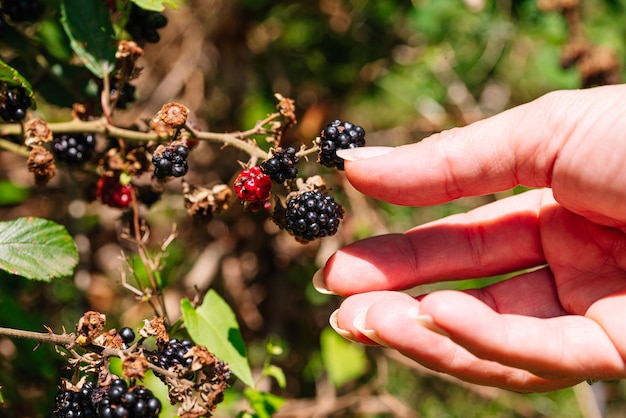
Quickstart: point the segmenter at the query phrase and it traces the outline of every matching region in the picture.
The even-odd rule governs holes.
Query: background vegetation
[[[570,89],[623,81],[624,74],[626,2],[619,0],[560,1],[538,0],[412,0],[307,0],[295,2],[276,0],[188,0],[177,9],[165,9],[169,21],[158,44],[148,44],[140,63],[144,70],[136,83],[138,101],[115,117],[121,127],[150,118],[166,101],[177,100],[190,108],[190,119],[202,130],[225,132],[247,129],[275,110],[274,92],[294,99],[299,122],[289,133],[286,144],[309,144],[331,119],[349,120],[366,128],[368,145],[396,145],[416,141],[442,129],[471,123],[556,89]],[[204,225],[188,218],[177,182],[169,184],[166,196],[143,214],[151,229],[150,242],[161,243],[176,227],[177,237],[168,248],[162,276],[167,285],[165,299],[174,318],[182,297],[194,298],[197,289],[217,291],[235,311],[254,371],[263,368],[268,342],[276,351],[272,363],[284,371],[286,384],[264,377],[258,386],[287,400],[275,417],[596,417],[601,409],[607,417],[623,417],[626,387],[622,382],[608,382],[539,395],[522,395],[463,383],[418,367],[386,349],[361,347],[344,341],[327,328],[328,317],[341,300],[314,292],[309,279],[333,251],[350,242],[370,235],[395,231],[473,207],[508,194],[479,197],[428,208],[399,207],[367,199],[351,188],[342,174],[308,163],[304,171],[322,174],[348,213],[338,235],[303,246],[275,227],[263,212],[250,213],[237,205]],[[122,211],[102,206],[89,197],[92,190],[69,172],[60,172],[47,186],[36,187],[23,157],[4,150],[0,154],[0,221],[35,215],[64,224],[76,241],[81,260],[74,276],[46,283],[3,277],[0,281],[0,326],[42,331],[44,326],[70,329],[86,309],[106,313],[110,325],[137,326],[152,311],[119,284],[125,266],[119,254],[130,249],[121,232]],[[51,122],[69,119],[68,106],[93,92],[71,65],[52,66],[47,72],[31,73],[32,63],[44,56],[50,63],[72,55],[51,11],[44,20],[27,28],[17,37],[0,31],[0,57],[29,77],[40,103],[36,112]],[[0,338],[0,381],[4,403],[0,407],[0,417],[49,417],[64,363],[51,346],[34,349],[34,342]],[[191,153],[189,178],[198,183],[231,182],[240,168],[235,160],[245,158],[237,150],[202,143]],[[215,416],[233,416],[246,407],[236,381]],[[36,40],[42,49],[12,52],[24,39]],[[483,285],[487,280],[452,283],[458,288]],[[48,11],[58,6],[49,0]]]

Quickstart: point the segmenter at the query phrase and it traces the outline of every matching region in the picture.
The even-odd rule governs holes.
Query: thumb
[[[444,203],[461,197],[487,194],[509,189],[517,185],[532,187],[553,187],[555,196],[574,201],[583,201],[580,186],[597,186],[599,182],[614,183],[618,178],[620,185],[614,187],[618,201],[625,198],[626,180],[622,164],[626,155],[626,148],[621,143],[621,137],[626,128],[626,119],[623,114],[626,107],[626,85],[601,87],[585,90],[552,92],[536,100],[467,126],[438,133],[417,143],[386,150],[367,150],[368,147],[340,151],[339,155],[346,160],[345,171],[347,178],[357,189],[370,196],[400,205],[430,205]],[[597,198],[604,199],[608,190],[603,189]]]

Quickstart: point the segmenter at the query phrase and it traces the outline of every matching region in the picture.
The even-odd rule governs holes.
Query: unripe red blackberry
[[[241,201],[248,204],[252,204],[251,208],[252,210],[259,209],[268,201],[270,197],[272,184],[270,177],[262,172],[260,166],[255,166],[242,170],[234,182],[234,190]]]
[[[284,228],[302,242],[307,242],[315,239],[333,235],[337,232],[340,221],[343,217],[344,212],[342,206],[336,202],[332,196],[318,191],[309,190],[299,193],[288,199],[285,214],[285,221]]]
[[[31,100],[26,93],[24,88],[20,86],[7,88],[0,95],[0,117],[8,122],[15,122],[23,120],[26,116],[27,109],[32,105]]]
[[[52,150],[57,160],[65,162],[71,165],[76,165],[81,164],[89,160],[95,148],[96,140],[94,134],[59,134],[53,136]]]
[[[132,199],[131,193],[133,188],[130,184],[126,185],[121,184],[118,177],[102,176],[98,181],[96,187],[96,196],[103,204],[117,208],[124,208],[128,206]]]
[[[296,166],[299,161],[299,159],[296,153],[296,149],[292,147],[289,147],[285,149],[279,148],[272,151],[272,157],[268,159],[261,164],[261,170],[266,174],[270,176],[271,180],[281,185],[286,179],[294,179],[297,177],[298,173]]]
[[[361,147],[365,145],[365,131],[362,127],[347,121],[343,122],[339,120],[334,120],[328,124],[321,133],[321,136],[316,139],[316,144],[320,147],[319,156],[319,162],[323,165],[329,167],[335,167],[340,170],[344,170],[344,160],[336,155],[337,149],[347,149]]]

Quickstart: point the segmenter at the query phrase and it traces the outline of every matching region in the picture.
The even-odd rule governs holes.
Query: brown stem
[[[22,330],[0,327],[0,336],[28,339],[34,340],[40,342],[50,343],[64,346],[73,344],[75,337],[71,334],[62,334],[60,335],[49,332],[37,332]]]

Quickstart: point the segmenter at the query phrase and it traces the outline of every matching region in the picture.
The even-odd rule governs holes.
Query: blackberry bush
[[[158,43],[160,40],[160,36],[157,30],[166,26],[168,22],[166,16],[159,12],[149,10],[145,10],[133,3],[131,7],[130,15],[127,23],[125,27],[127,31],[136,42]]]
[[[154,176],[159,179],[164,179],[170,176],[181,177],[187,173],[188,169],[188,164],[187,159],[189,152],[189,148],[181,143],[173,144],[167,146],[161,145],[157,148],[153,156],[152,161],[154,168]]]
[[[308,242],[322,237],[334,235],[337,231],[339,225],[344,213],[342,206],[336,202],[331,195],[315,190],[306,190],[291,196],[287,201],[285,213],[284,228],[302,242]]]
[[[28,108],[30,108],[32,104],[31,100],[26,93],[24,87],[18,86],[20,87],[6,87],[0,96],[0,117],[8,122],[15,122],[22,121],[26,116]]]
[[[95,135],[86,133],[84,134],[62,134],[54,135],[53,139],[52,150],[55,157],[58,161],[62,161],[68,164],[73,165],[81,164],[89,160],[91,157],[95,148],[96,142]]]
[[[261,165],[261,170],[266,174],[270,176],[271,180],[279,184],[283,184],[285,180],[297,178],[298,172],[296,166],[299,162],[299,158],[296,154],[296,149],[292,147],[289,147],[285,149],[279,148],[272,151],[272,157],[265,161]]]
[[[132,199],[131,193],[132,187],[131,185],[122,185],[120,182],[118,177],[113,177],[104,175],[98,181],[96,187],[96,197],[104,204],[116,208],[124,208],[128,206]]]
[[[340,170],[344,170],[344,160],[336,155],[337,149],[345,149],[361,147],[365,145],[365,130],[360,126],[347,121],[343,122],[339,120],[334,120],[327,125],[315,142],[319,147],[319,162],[326,167],[335,167]]]

